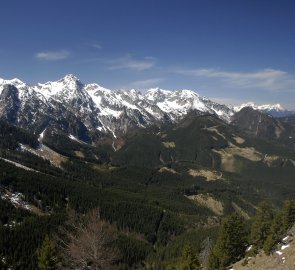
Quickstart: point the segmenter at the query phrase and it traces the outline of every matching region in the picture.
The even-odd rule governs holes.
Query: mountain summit
[[[39,134],[45,130],[48,126],[56,126],[66,132],[77,136],[81,133],[81,129],[88,133],[87,136],[94,137],[100,137],[104,134],[111,134],[111,136],[116,136],[116,134],[123,134],[131,127],[144,127],[162,122],[177,122],[191,111],[196,110],[205,113],[214,114],[226,121],[229,122],[233,111],[225,105],[221,105],[199,96],[197,93],[191,90],[181,90],[173,91],[156,88],[149,89],[147,92],[143,93],[134,89],[127,91],[120,90],[116,91],[104,88],[97,84],[83,84],[74,74],[69,74],[57,81],[51,81],[44,83],[40,83],[31,86],[17,79],[9,80],[0,79],[0,117],[13,124],[30,130]],[[12,85],[15,91],[4,91],[6,85]],[[10,99],[9,108],[5,105]]]
[[[244,108],[247,107],[251,107],[252,109],[260,111],[271,115],[275,117],[281,117],[289,115],[295,113],[292,111],[290,111],[282,107],[281,104],[271,104],[257,105],[256,103],[252,102],[248,102],[243,104],[242,104],[239,106],[234,107],[234,111],[237,112],[238,112]]]
[[[219,104],[199,95],[195,91],[183,89],[174,91],[157,88],[151,88],[144,93],[134,89],[127,91],[120,90],[118,91],[107,89],[97,84],[83,84],[74,74],[69,74],[59,80],[29,85],[17,79],[8,80],[0,79],[0,118],[20,127],[27,129],[37,134],[41,133],[48,127],[53,126],[80,139],[89,138],[96,140],[105,136],[115,137],[126,133],[129,128],[144,127],[165,122],[170,123],[178,122],[190,112],[195,110],[205,114],[215,115],[225,121],[230,123],[232,115],[241,108],[233,108]],[[240,107],[250,106],[247,104]],[[13,86],[8,88],[7,84]],[[277,106],[278,110],[282,108]]]

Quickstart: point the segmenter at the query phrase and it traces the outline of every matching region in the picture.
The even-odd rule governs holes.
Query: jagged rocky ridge
[[[136,127],[145,127],[155,124],[178,122],[191,111],[195,110],[201,113],[213,114],[229,123],[233,115],[238,109],[219,104],[200,96],[196,92],[189,90],[168,91],[157,88],[150,89],[144,93],[133,89],[128,91],[115,91],[104,88],[96,84],[84,84],[76,77],[70,74],[57,81],[34,85],[29,85],[17,79],[8,80],[0,79],[0,119],[38,134],[43,134],[44,130],[59,129],[86,142],[95,141],[107,137],[121,137],[128,129]],[[262,108],[255,108],[262,111]]]
[[[258,105],[253,102],[249,102],[247,103],[241,104],[240,106],[236,106],[233,108],[235,112],[239,112],[240,111],[244,108],[246,107],[250,107],[255,110],[266,113],[275,117],[282,117],[290,115],[295,114],[295,112],[284,108],[279,104],[272,104]]]
[[[102,87],[96,84],[84,84],[77,78],[73,75],[67,75],[63,78],[54,82],[48,82],[44,84],[39,84],[31,86],[17,79],[9,80],[0,79],[0,119],[31,131],[37,134],[41,134],[48,127],[55,127],[75,136],[85,141],[94,141],[107,135],[115,137],[124,134],[130,127],[144,127],[154,124],[166,122],[176,122],[183,118],[189,111],[196,110],[205,113],[215,114],[222,119],[229,122],[234,110],[226,106],[218,104],[198,95],[195,91],[188,90],[170,91],[157,88],[150,89],[145,94],[133,89],[128,91],[113,91]]]

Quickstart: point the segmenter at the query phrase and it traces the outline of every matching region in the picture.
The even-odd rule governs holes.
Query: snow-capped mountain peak
[[[8,84],[12,85],[16,87],[21,90],[27,89],[28,85],[22,81],[16,78],[10,79],[12,80],[7,80],[0,78],[0,95],[3,88],[3,85]]]
[[[279,104],[275,104],[271,105],[267,104],[265,105],[261,105],[257,107],[261,110],[272,110],[279,111],[283,111],[286,109],[284,108]]]
[[[135,89],[114,91],[103,87],[95,83],[89,84],[83,84],[74,74],[69,74],[59,80],[42,83],[32,86],[30,86],[19,80],[15,79],[9,81],[0,78],[0,91],[4,84],[13,84],[18,90],[17,94],[10,98],[11,102],[10,111],[6,111],[5,103],[10,92],[6,91],[5,97],[0,94],[0,118],[6,118],[12,123],[31,130],[37,133],[41,133],[46,128],[51,125],[56,126],[79,139],[90,138],[100,138],[102,133],[108,133],[115,137],[119,134],[125,133],[129,127],[145,127],[153,124],[165,122],[174,122],[178,121],[187,115],[191,110],[197,110],[205,113],[214,114],[224,120],[229,122],[234,110],[226,106],[218,104],[200,96],[195,91],[186,89],[173,91],[159,88],[152,88],[143,93]],[[17,116],[12,117],[13,113]],[[17,98],[18,100],[12,101]]]
[[[143,97],[140,91],[139,91],[135,89],[132,89],[128,91],[124,91],[124,93],[125,95],[130,97],[133,101],[136,101],[142,99]]]
[[[61,80],[65,81],[66,82],[79,81],[79,80],[75,75],[71,74],[68,74],[64,76]]]
[[[148,90],[147,91],[144,96],[145,96],[146,99],[152,101],[159,100],[157,101],[163,100],[172,93],[172,91],[166,90],[161,89],[157,87],[158,88],[152,88]]]
[[[269,114],[275,117],[280,117],[289,115],[295,113],[292,111],[290,111],[286,109],[279,104],[269,104],[257,105],[256,103],[252,102],[248,102],[243,104],[242,104],[233,108],[234,111],[237,112],[244,108],[245,107],[250,107],[254,109],[254,110],[258,110],[265,113]]]
[[[71,74],[69,74],[67,75],[61,79],[56,82],[65,85],[63,86],[68,88],[71,89],[75,89],[82,88],[82,84],[80,80],[75,76]]]
[[[112,91],[112,90],[105,88],[95,83],[90,83],[92,84],[86,84],[84,88],[85,90],[89,92],[93,92],[98,91],[102,93],[106,93],[110,94]]]
[[[33,89],[37,92],[42,95],[47,99],[55,97],[64,96],[68,98],[66,99],[73,99],[77,94],[79,92],[83,89],[83,85],[77,77],[71,74],[69,74],[57,81],[50,81],[43,84],[39,83],[35,86],[33,86]]]
[[[0,78],[0,85],[4,84],[19,85],[26,85],[26,83],[25,83],[19,79],[18,78],[14,78],[9,80],[10,79],[6,79]]]
[[[195,91],[186,89],[181,90],[177,91],[180,94],[181,98],[199,98],[199,96]]]
[[[268,111],[272,110],[277,111],[284,111],[285,109],[279,104],[267,104],[259,105],[253,102],[246,102],[248,103],[244,103],[238,106],[236,106],[235,105],[234,110],[238,112],[239,111],[243,108],[246,107],[250,107],[254,109],[255,110]]]
[[[257,105],[256,103],[252,102],[246,102],[248,103],[244,103],[238,106],[235,106],[234,109],[236,111],[240,111],[242,108],[246,107],[250,107],[256,110],[262,110],[264,111],[269,110],[282,111],[286,110],[279,104],[269,104]]]

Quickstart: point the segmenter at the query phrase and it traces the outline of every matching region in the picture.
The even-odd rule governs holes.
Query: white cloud
[[[213,78],[220,79],[227,83],[231,85],[236,86],[243,88],[263,88],[269,90],[281,90],[294,91],[295,77],[282,70],[266,69],[254,72],[233,72],[225,71],[214,69],[179,69],[175,71],[176,73],[191,76],[200,77]]]
[[[96,49],[102,49],[102,46],[101,45],[97,43],[94,43],[90,45],[92,47]]]
[[[150,57],[146,57],[142,59],[136,59],[131,56],[129,54],[125,56],[120,58],[109,60],[107,62],[109,65],[109,70],[128,69],[140,71],[146,70],[151,68],[155,66],[156,62],[155,58]]]
[[[133,87],[144,88],[154,86],[159,83],[164,81],[164,79],[162,78],[150,78],[150,79],[135,81],[131,83],[132,88]]]
[[[48,51],[40,52],[35,55],[37,59],[47,61],[55,61],[67,59],[70,55],[70,52],[66,50],[62,50],[60,51]]]

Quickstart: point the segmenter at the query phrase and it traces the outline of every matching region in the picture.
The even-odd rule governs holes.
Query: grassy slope
[[[270,256],[266,256],[262,250],[254,257],[248,257],[234,264],[231,268],[235,270],[249,270],[247,269],[256,270],[291,270],[295,269],[295,236],[294,233],[291,237],[291,234],[286,241],[283,241],[279,244],[277,246],[275,250]],[[283,250],[282,248],[285,244],[285,248]]]

